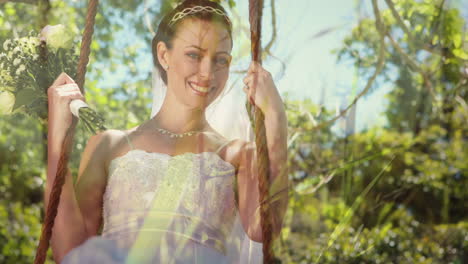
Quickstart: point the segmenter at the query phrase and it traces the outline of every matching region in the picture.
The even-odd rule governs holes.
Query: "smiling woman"
[[[180,100],[189,107],[200,107],[205,108],[216,99],[222,91],[225,85],[229,75],[229,64],[231,60],[232,41],[228,31],[222,24],[202,20],[193,18],[187,18],[178,24],[178,30],[172,41],[168,46],[162,41],[157,42],[156,46],[158,62],[163,66],[165,72],[161,75],[166,75],[169,82],[165,81],[169,88],[167,94],[165,104],[172,104],[169,100]]]
[[[206,0],[187,0],[165,15],[152,42],[154,64],[167,88],[160,110],[149,120],[129,130],[107,130],[91,138],[83,152],[76,185],[71,184],[71,174],[67,175],[52,237],[52,248],[56,262],[69,263],[247,263],[241,255],[241,239],[245,234],[253,241],[262,242],[263,238],[260,217],[256,148],[254,143],[238,139],[228,140],[208,123],[205,114],[206,108],[222,93],[228,78],[233,43],[231,23],[225,11],[219,4]],[[286,171],[286,117],[281,99],[269,73],[258,64],[252,63],[244,80],[245,84],[252,88],[245,92],[264,114],[270,164],[271,193],[276,197],[270,202],[276,209],[272,215],[273,235],[278,236],[286,207],[288,183]],[[63,84],[74,82],[65,74],[58,78],[57,85],[49,88],[57,98],[49,101],[50,109],[62,114],[51,115],[49,139],[49,159],[46,199],[56,168],[56,161],[70,116],[66,108],[70,98],[62,96]],[[74,90],[74,96],[82,96]]]

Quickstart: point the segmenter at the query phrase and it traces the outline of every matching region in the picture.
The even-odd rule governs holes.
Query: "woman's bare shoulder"
[[[245,148],[249,145],[247,141],[240,139],[229,139],[225,137],[216,131],[210,131],[211,136],[216,147],[218,153],[223,159],[232,164],[237,168],[239,167],[241,154]]]
[[[125,135],[130,133],[130,130],[129,130],[108,129],[96,135],[96,136],[100,137],[103,142],[110,149],[111,149],[121,141],[125,138]]]
[[[110,161],[115,156],[119,146],[120,146],[125,139],[125,135],[130,132],[126,130],[108,129],[109,130],[102,131],[92,136],[88,141],[87,145],[83,154],[82,159],[86,159],[91,158],[99,160],[106,169]]]
[[[242,159],[242,155],[243,155],[247,152],[252,151],[254,148],[254,142],[251,142],[240,139],[234,139],[229,143],[227,151],[229,152],[232,158],[232,162],[238,167],[239,166]]]
[[[112,129],[107,129],[109,130],[102,131],[94,135],[89,139],[88,144],[96,145],[99,151],[103,152],[112,150],[119,141],[121,141],[124,136],[126,131],[122,130]]]

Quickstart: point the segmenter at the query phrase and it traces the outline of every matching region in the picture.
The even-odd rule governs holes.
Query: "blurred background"
[[[288,117],[289,176],[292,183],[289,206],[281,237],[275,245],[275,251],[284,263],[468,263],[468,38],[467,34],[468,0],[264,0],[263,34],[262,39],[264,67],[271,72],[285,103]],[[152,61],[150,45],[161,15],[180,0],[100,0],[85,86],[87,102],[104,115],[110,128],[125,129],[136,125],[150,117],[152,100],[151,81]],[[0,116],[0,263],[32,263],[41,228],[43,191],[46,175],[46,125],[24,114]],[[85,23],[87,1],[29,0],[0,0],[0,45],[7,39],[24,36],[31,30],[39,31],[46,25],[63,24],[79,38]],[[234,49],[229,84],[231,96],[239,107],[243,107],[242,79],[250,62],[250,38],[247,0],[219,0],[230,14],[234,24]],[[90,134],[79,124],[70,168],[76,176],[81,154]]]

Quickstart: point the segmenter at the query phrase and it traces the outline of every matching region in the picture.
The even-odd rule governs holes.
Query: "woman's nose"
[[[212,80],[214,77],[214,72],[213,63],[211,59],[207,57],[204,57],[199,65],[199,76],[205,80]]]

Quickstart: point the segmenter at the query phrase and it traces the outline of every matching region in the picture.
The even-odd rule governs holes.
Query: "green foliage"
[[[1,199],[0,204],[0,220],[2,224],[2,228],[0,230],[0,243],[1,247],[0,258],[0,262],[9,264],[20,263],[31,263],[33,262],[39,235],[41,230],[40,215],[42,208],[36,204],[31,206],[25,205],[20,202],[11,203]]]
[[[377,127],[341,139],[326,129],[314,130],[315,124],[331,117],[320,119],[320,115],[326,112],[307,102],[289,102],[288,109],[289,128],[292,140],[289,146],[291,155],[290,170],[294,185],[283,235],[276,247],[284,263],[465,263],[467,259],[468,210],[466,185],[468,186],[468,123],[466,59],[459,49],[466,49],[468,43],[462,29],[467,26],[459,11],[440,1],[393,0],[389,1],[378,1],[386,30],[382,32],[376,29],[375,18],[363,18],[344,40],[342,48],[336,51],[339,61],[350,60],[361,76],[367,78],[374,72],[381,34],[385,36],[386,64],[371,92],[379,88],[378,84],[384,82],[392,84],[393,88],[387,96],[389,103],[386,113],[388,124],[384,127]],[[392,6],[382,7],[385,3],[393,3],[398,16],[391,10]]]
[[[285,263],[428,263],[463,263],[464,255],[468,248],[466,237],[468,233],[468,223],[436,225],[432,226],[419,222],[403,207],[392,210],[391,214],[386,217],[385,223],[371,228],[360,225],[346,225],[339,237],[331,244],[330,233],[338,226],[343,213],[348,209],[344,203],[338,199],[322,203],[316,203],[319,213],[315,210],[313,214],[306,210],[296,211],[298,215],[295,219],[309,219],[301,222],[305,227],[291,232],[284,246],[288,251],[289,258]],[[326,225],[318,225],[315,220],[318,215]],[[392,203],[388,207],[395,207]]]
[[[371,229],[364,228],[360,229],[356,229],[349,227],[345,230],[337,241],[321,255],[317,263],[334,263],[338,262],[349,263],[454,263],[462,261],[461,256],[462,252],[466,251],[466,243],[464,246],[464,238],[468,233],[467,226],[436,226],[434,231],[432,227],[422,226],[419,222],[415,221],[404,209],[399,209],[394,211],[391,217],[387,219],[385,224]],[[440,241],[450,241],[447,243],[440,243]],[[322,243],[326,241],[325,238]]]
[[[447,133],[441,127],[433,125],[415,137],[409,132],[401,133],[394,131],[377,128],[354,135],[344,140],[352,143],[346,152],[357,160],[342,166],[352,170],[351,192],[342,197],[343,182],[336,178],[346,176],[343,168],[335,168],[336,174],[327,185],[321,185],[320,167],[344,161],[338,157],[343,157],[343,140],[329,134],[324,140],[335,142],[334,153],[314,162],[306,163],[327,148],[317,135],[326,135],[325,130],[307,135],[321,146],[317,152],[302,155],[302,161],[308,165],[295,161],[291,162],[291,171],[300,176],[303,169],[311,173],[306,176],[295,178],[297,182],[290,203],[288,215],[278,252],[285,263],[462,263],[466,259],[468,223],[466,219],[467,206],[464,202],[468,195],[464,187],[468,185],[467,173],[468,141],[460,135],[468,135],[466,127],[458,126],[457,137],[447,141],[442,140]],[[302,114],[312,113],[315,117],[317,112],[311,104],[306,108],[304,103],[290,102],[288,114],[291,130],[300,130],[298,112],[290,110],[303,107]],[[290,147],[292,152],[309,142],[310,138],[300,137]],[[364,191],[371,181],[377,177],[390,160],[390,165],[369,192]],[[353,205],[346,202],[346,196],[351,196]],[[313,197],[310,189],[317,193],[318,199]]]
[[[40,124],[26,116],[19,115],[15,116],[3,117],[0,121],[0,220],[2,224],[0,228],[0,263],[32,263],[41,228],[41,219],[43,188],[43,183],[45,179],[45,175],[43,159],[44,151],[41,139]]]
[[[47,127],[37,120],[22,114],[17,114],[10,116],[2,116],[0,120],[0,223],[0,263],[33,263],[42,223],[43,201],[43,193],[46,176],[46,143]],[[109,128],[123,129],[131,127],[148,118],[150,114],[150,104],[152,96],[149,89],[144,87],[151,87],[150,71],[141,78],[133,78],[114,89],[102,89],[96,80],[102,79],[104,72],[96,67],[92,62],[97,60],[109,61],[115,47],[111,47],[106,43],[113,43],[115,37],[111,29],[117,29],[119,25],[110,25],[109,17],[98,15],[97,20],[100,24],[96,27],[85,86],[87,102],[105,117]],[[35,6],[21,3],[0,3],[0,44],[6,39],[27,34],[31,30],[39,30],[40,26],[34,23],[24,23],[24,21],[38,21],[42,19]],[[85,8],[73,7],[62,1],[53,1],[54,6],[48,16],[50,25],[61,23],[78,33],[84,28]],[[79,123],[75,139],[74,150],[69,166],[76,177],[81,154],[90,136],[89,132]],[[131,56],[136,57],[137,50],[133,50],[126,58],[122,56],[111,62],[112,68],[119,64],[128,64]],[[50,255],[47,263],[53,263]],[[105,2],[100,4],[105,7]]]

